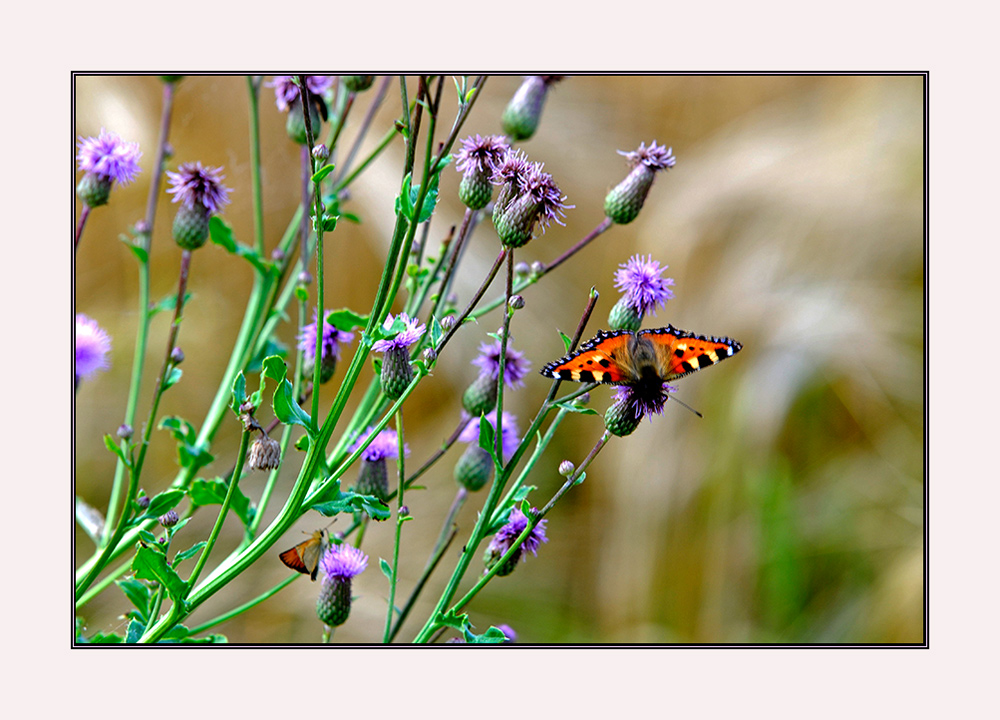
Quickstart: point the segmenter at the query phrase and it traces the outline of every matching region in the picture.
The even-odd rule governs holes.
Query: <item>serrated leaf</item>
[[[313,175],[311,179],[313,183],[319,183],[329,175],[335,168],[335,164],[326,164]]]
[[[200,541],[190,548],[177,554],[174,561],[175,565],[180,563],[195,556],[207,545],[207,541]]]
[[[162,390],[164,391],[168,389],[177,383],[181,379],[183,372],[181,368],[174,366],[171,369],[164,381]]]
[[[191,502],[196,506],[219,505],[223,503],[229,488],[228,484],[220,478],[209,480],[198,478],[192,484],[190,491]],[[234,491],[229,507],[245,526],[251,523],[255,515],[256,509],[248,498],[237,485]]]
[[[131,566],[137,579],[159,582],[173,602],[183,606],[187,589],[187,585],[167,563],[165,556],[149,547],[141,546],[138,550]]]
[[[380,568],[385,577],[391,581],[392,577],[392,571],[390,566],[388,562],[381,558],[379,560]]]
[[[463,632],[469,626],[468,615],[464,613],[460,614],[455,612],[453,609],[449,609],[446,613],[440,613],[437,617],[437,623]]]
[[[501,644],[507,641],[507,638],[502,631],[492,625],[486,632],[481,635],[475,635],[468,626],[465,628],[463,633],[467,643],[472,644]]]
[[[148,620],[149,608],[149,603],[151,596],[149,588],[143,583],[133,578],[122,579],[115,582],[138,612],[139,617],[144,621]]]
[[[104,527],[105,519],[102,513],[88,504],[80,498],[76,496],[75,501],[75,513],[76,521],[95,544],[99,543]]]
[[[331,517],[340,513],[366,512],[373,520],[380,521],[388,519],[391,514],[389,507],[375,496],[360,494],[350,490],[346,491],[341,490],[339,479],[316,501],[312,508],[326,517]]]
[[[326,322],[339,330],[347,332],[351,331],[357,328],[362,328],[366,326],[368,321],[368,315],[359,314],[348,308],[341,308],[327,313],[326,318]]]

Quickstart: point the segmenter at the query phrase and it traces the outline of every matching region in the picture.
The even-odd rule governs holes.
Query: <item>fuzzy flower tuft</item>
[[[320,561],[320,567],[325,577],[343,580],[353,578],[366,569],[368,558],[361,550],[346,543],[332,544],[323,555]]]
[[[672,278],[664,278],[660,276],[669,266],[661,267],[658,262],[653,260],[651,254],[647,259],[636,254],[615,273],[615,287],[624,295],[623,299],[640,315],[644,315],[658,306],[662,308],[674,293],[668,288],[675,283]]]
[[[179,202],[188,208],[203,207],[210,213],[216,213],[230,202],[228,195],[230,189],[222,185],[222,167],[205,167],[199,162],[181,164],[176,172],[166,172],[171,186],[166,192],[174,194],[173,202]]]
[[[411,318],[405,313],[400,313],[398,317],[402,320],[405,326],[394,338],[376,341],[372,347],[373,351],[380,352],[386,352],[393,348],[406,349],[419,340],[426,330],[426,326],[418,321],[419,319]],[[394,317],[390,314],[386,318],[382,328],[389,332],[394,322]]]
[[[372,462],[388,458],[396,458],[398,454],[398,436],[395,430],[383,429],[361,455],[362,459]],[[352,453],[362,446],[371,434],[373,427],[369,426],[349,448],[347,452]],[[404,443],[404,456],[408,456],[410,452],[409,445]]]
[[[342,331],[331,324],[323,322],[323,335],[321,349],[323,361],[329,358],[335,360],[339,359],[339,345],[351,342],[354,337],[353,333]],[[315,360],[317,337],[317,317],[314,310],[314,322],[304,327],[298,336],[298,348],[304,352],[305,365],[311,365]]]
[[[626,158],[633,167],[641,163],[652,170],[661,170],[674,167],[676,160],[672,153],[672,148],[667,148],[663,146],[657,146],[655,139],[648,148],[642,142],[636,151],[617,151]]]
[[[504,411],[502,415],[501,444],[505,463],[512,456],[520,443],[519,433],[516,416]],[[479,439],[480,417],[472,417],[457,439],[466,443],[477,444]],[[496,409],[484,416],[495,430],[496,424]]]
[[[131,183],[141,170],[138,161],[142,154],[137,143],[124,141],[116,134],[102,129],[98,137],[79,137],[77,159],[79,170],[109,179],[124,185]]]
[[[75,320],[75,374],[77,384],[82,379],[88,379],[100,370],[106,370],[110,365],[108,358],[111,348],[111,339],[107,332],[101,328],[95,320],[83,314],[77,314]]]
[[[275,76],[266,86],[275,88],[276,104],[279,110],[283,112],[288,111],[292,103],[299,98],[300,91],[294,80],[294,76],[288,75]],[[306,75],[306,86],[311,93],[321,97],[325,91],[331,87],[334,81],[334,76],[318,75]]]
[[[510,550],[516,540],[528,526],[528,517],[516,506],[510,513],[507,523],[496,532],[487,549],[483,559],[488,570],[498,563],[504,554]],[[535,555],[539,546],[548,540],[545,533],[546,520],[541,520],[534,527],[519,547],[497,572],[499,576],[509,575],[515,568],[519,560],[524,556],[524,552],[528,551]],[[538,512],[533,508],[533,512]]]
[[[644,416],[661,414],[671,392],[676,392],[676,388],[664,382],[659,388],[646,389],[641,387],[623,386],[616,387],[614,402],[626,407],[633,414],[641,419]]]
[[[504,136],[498,135],[483,137],[477,134],[464,139],[461,147],[455,156],[456,162],[455,169],[461,173],[477,172],[487,172],[491,174],[510,148]]]
[[[504,367],[504,382],[509,387],[516,387],[523,386],[523,379],[530,369],[531,363],[525,357],[523,353],[513,349],[508,341]],[[495,341],[491,343],[482,343],[479,348],[479,354],[470,362],[480,368],[482,373],[489,376],[494,382],[498,379],[500,370],[501,341]]]
[[[494,182],[502,185],[498,199],[494,206],[493,221],[502,243],[509,248],[521,247],[533,237],[536,227],[541,227],[543,232],[551,221],[564,225],[559,216],[565,216],[565,210],[574,207],[565,204],[566,197],[555,183],[551,175],[543,171],[541,163],[528,163],[516,152],[509,152],[494,174]]]

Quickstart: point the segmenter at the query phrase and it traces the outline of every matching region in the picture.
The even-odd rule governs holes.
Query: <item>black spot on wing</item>
[[[578,373],[578,381],[591,383],[596,382],[595,378],[594,373],[588,370],[583,370]]]
[[[714,364],[714,362],[708,354],[709,353],[704,353],[699,355],[697,359],[700,368],[704,368]]]

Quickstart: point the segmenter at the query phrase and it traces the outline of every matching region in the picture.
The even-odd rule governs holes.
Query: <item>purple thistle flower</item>
[[[513,151],[508,153],[494,174],[494,182],[504,182],[494,207],[493,220],[500,239],[506,247],[513,248],[524,246],[533,236],[537,224],[544,230],[551,221],[564,224],[558,217],[565,214],[564,210],[573,207],[565,204],[565,197],[555,183],[549,173],[543,172],[541,163],[528,163]]]
[[[655,139],[648,148],[642,142],[636,151],[629,152],[625,151],[616,151],[621,155],[625,156],[633,167],[640,163],[653,170],[660,170],[670,168],[676,164],[676,160],[672,153],[672,148],[667,148],[663,146],[657,146]]]
[[[398,436],[395,430],[385,429],[368,445],[360,457],[369,462],[398,457]],[[352,453],[362,446],[371,434],[373,427],[369,426],[348,449],[348,453]],[[408,456],[410,452],[408,444],[404,443],[404,456]]]
[[[508,342],[504,368],[504,382],[509,387],[516,387],[523,386],[523,379],[531,367],[531,363],[525,358],[523,353],[513,349]],[[482,373],[488,375],[494,382],[499,378],[501,345],[499,340],[492,343],[482,343],[479,348],[479,354],[470,362],[480,368]]]
[[[509,551],[517,539],[528,526],[528,517],[516,506],[508,517],[508,522],[495,533],[485,553],[484,560],[488,570],[498,563],[503,555]],[[526,550],[535,555],[540,544],[548,541],[544,527],[547,521],[543,519],[536,524],[529,533],[524,541],[497,572],[497,576],[505,576],[511,574]],[[532,512],[538,512],[533,507]]]
[[[181,164],[176,172],[166,172],[171,186],[166,192],[174,194],[173,202],[180,202],[190,210],[200,205],[210,213],[216,213],[224,206],[230,202],[228,195],[230,189],[222,185],[223,176],[221,167],[205,167],[199,162]]]
[[[571,209],[576,206],[568,206],[563,202],[566,198],[555,184],[551,174],[542,171],[544,165],[540,163],[534,163],[523,181],[525,195],[529,195],[537,207],[538,221],[544,231],[549,222],[554,221],[561,225],[566,225],[558,218],[559,214],[565,217],[564,209]]]
[[[405,326],[394,338],[376,341],[371,348],[376,352],[386,352],[393,348],[405,349],[417,342],[426,330],[426,326],[418,321],[419,319],[411,318],[405,313],[400,313],[398,317],[404,322]],[[389,332],[394,322],[394,317],[390,314],[386,318],[382,328]]]
[[[324,581],[328,578],[340,580],[347,580],[356,576],[366,569],[368,558],[361,550],[345,543],[340,544],[332,544],[323,555],[320,561],[320,566],[324,576]]]
[[[97,371],[106,369],[110,366],[108,355],[111,349],[111,339],[107,332],[101,328],[95,320],[81,313],[76,315],[75,322],[75,375],[77,385],[81,379],[90,379]]]
[[[496,626],[506,637],[508,643],[512,643],[516,641],[517,635],[515,631],[507,624],[502,624],[497,626]],[[541,522],[545,522],[544,520]]]
[[[323,322],[323,334],[321,350],[323,360],[330,358],[334,360],[339,360],[339,345],[351,342],[353,338],[353,333],[341,331],[329,323]],[[317,316],[314,310],[314,322],[304,327],[298,336],[298,348],[304,352],[305,365],[311,365],[315,360],[317,337]]]
[[[102,128],[98,137],[78,138],[78,151],[77,156],[78,168],[87,173],[110,179],[124,185],[131,183],[141,170],[138,161],[142,154],[137,142],[125,142],[117,134],[109,132]]]
[[[478,173],[488,172],[492,175],[496,167],[504,158],[510,148],[504,136],[498,135],[483,137],[477,134],[463,140],[462,146],[455,156],[456,160],[455,170],[464,173],[474,172]]]
[[[663,307],[674,294],[669,288],[675,281],[671,278],[662,278],[661,274],[666,270],[668,266],[661,268],[658,262],[653,260],[651,255],[646,259],[636,254],[615,273],[615,286],[624,296],[624,300],[642,316],[659,306]]]
[[[273,78],[266,86],[275,88],[276,104],[279,110],[283,112],[288,111],[292,103],[299,98],[300,91],[294,80],[294,76],[288,75],[280,75]],[[324,92],[332,86],[335,76],[317,75],[306,75],[306,86],[311,93],[318,96],[322,96]]]
[[[676,392],[676,388],[666,383],[662,383],[661,387],[629,386],[617,386],[614,396],[614,402],[619,405],[632,416],[640,420],[644,416],[661,414],[671,392]]]
[[[520,441],[516,416],[504,411],[502,416],[501,443],[502,454],[505,462],[509,459],[518,448]],[[479,443],[480,417],[472,417],[457,439],[470,444]],[[496,409],[484,416],[493,428],[496,428]]]

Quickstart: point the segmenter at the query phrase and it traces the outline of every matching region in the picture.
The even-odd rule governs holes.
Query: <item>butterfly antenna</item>
[[[675,401],[693,413],[700,418],[704,417],[701,413],[685,403],[677,398],[671,394],[670,399]]]

